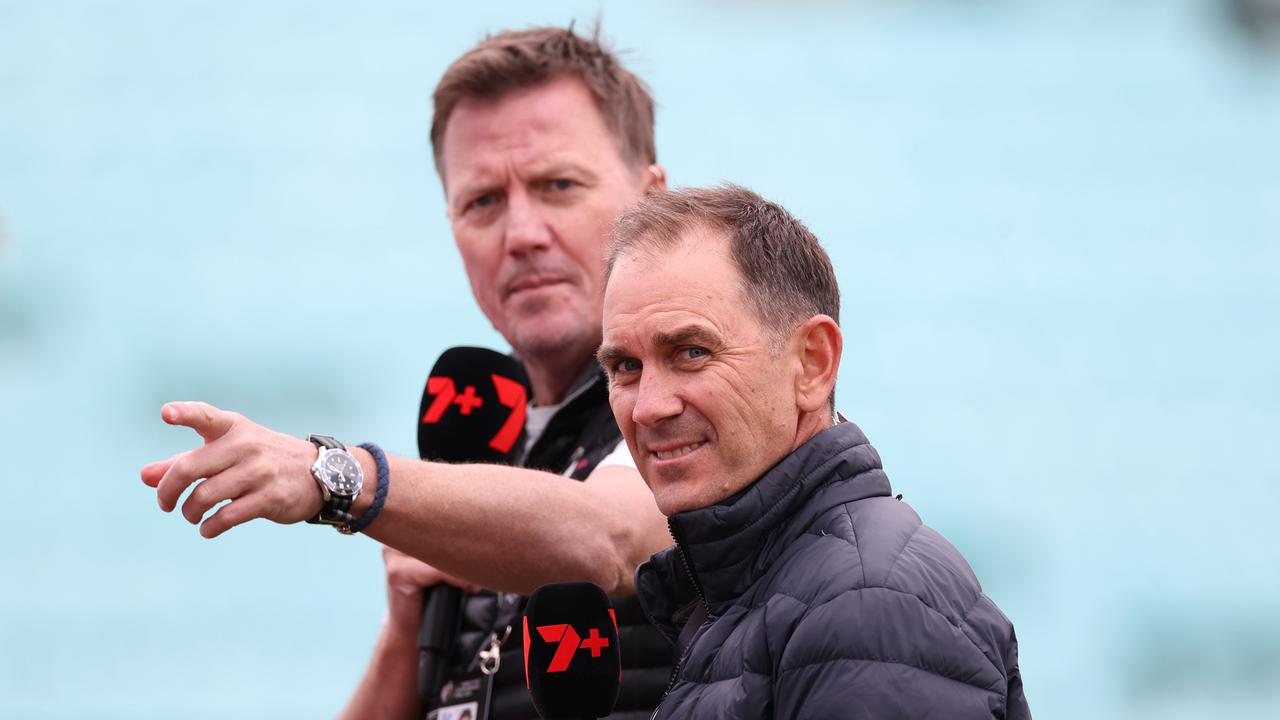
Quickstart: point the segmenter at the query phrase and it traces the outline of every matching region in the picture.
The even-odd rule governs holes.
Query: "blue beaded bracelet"
[[[358,518],[338,528],[339,532],[346,534],[353,534],[363,531],[375,520],[384,506],[389,487],[389,468],[386,455],[378,445],[371,443],[363,443],[358,446],[372,454],[377,470],[377,484],[374,499],[369,509]]]

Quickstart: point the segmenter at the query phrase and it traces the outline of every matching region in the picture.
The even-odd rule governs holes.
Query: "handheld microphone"
[[[421,403],[417,428],[418,446],[421,459],[455,463],[468,462],[514,465],[522,451],[525,437],[524,427],[529,388],[528,378],[521,364],[509,356],[488,349],[456,346],[445,351],[436,362],[428,378]],[[440,686],[446,662],[456,643],[459,630],[462,590],[441,583],[426,590],[423,617],[418,638],[419,650],[418,690],[422,706],[426,707]]]
[[[621,680],[621,667],[616,616],[603,589],[591,583],[556,583],[538,587],[529,599],[523,621],[526,681],[536,709],[543,720],[593,720],[608,716],[615,706]]]
[[[431,370],[419,409],[418,448],[422,459],[456,463],[460,462],[514,464],[521,450],[530,383],[521,364],[513,358],[488,349],[469,347],[454,347],[444,352]]]

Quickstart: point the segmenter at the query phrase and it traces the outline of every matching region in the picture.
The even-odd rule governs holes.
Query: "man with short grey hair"
[[[784,209],[739,186],[656,194],[622,216],[614,227],[605,294],[603,344],[597,354],[609,377],[610,404],[623,435],[677,542],[637,571],[637,592],[650,619],[681,648],[673,683],[655,716],[663,718],[1028,718],[1012,625],[989,598],[960,554],[893,494],[878,455],[856,425],[834,415],[832,397],[842,349],[838,288],[831,263],[813,235]]]

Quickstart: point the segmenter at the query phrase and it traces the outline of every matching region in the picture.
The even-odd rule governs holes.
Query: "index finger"
[[[229,431],[238,416],[234,413],[219,409],[207,403],[195,401],[169,402],[163,406],[161,413],[162,419],[169,424],[185,426],[194,430],[206,441],[217,439]]]

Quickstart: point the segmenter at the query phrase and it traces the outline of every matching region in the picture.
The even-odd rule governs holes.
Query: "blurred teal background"
[[[1038,718],[1275,718],[1280,703],[1280,545],[1272,523],[1280,502],[1280,331],[1280,49],[1266,31],[1246,32],[1234,12],[1250,0],[523,3],[463,4],[452,9],[421,2],[0,2],[0,436],[7,487],[0,533],[0,718],[318,717],[337,713],[362,670],[385,608],[377,544],[315,528],[255,524],[206,542],[180,516],[161,513],[137,469],[197,442],[158,419],[164,400],[205,399],[292,434],[321,431],[412,455],[418,397],[433,358],[455,343],[505,347],[475,307],[450,238],[427,139],[431,90],[447,63],[490,30],[603,18],[604,29],[659,99],[658,152],[676,185],[739,181],[788,206],[826,242],[842,281],[847,345],[838,402],[880,449],[897,490],[962,550],[1018,629],[1027,694]],[[315,342],[336,324],[358,350]]]

